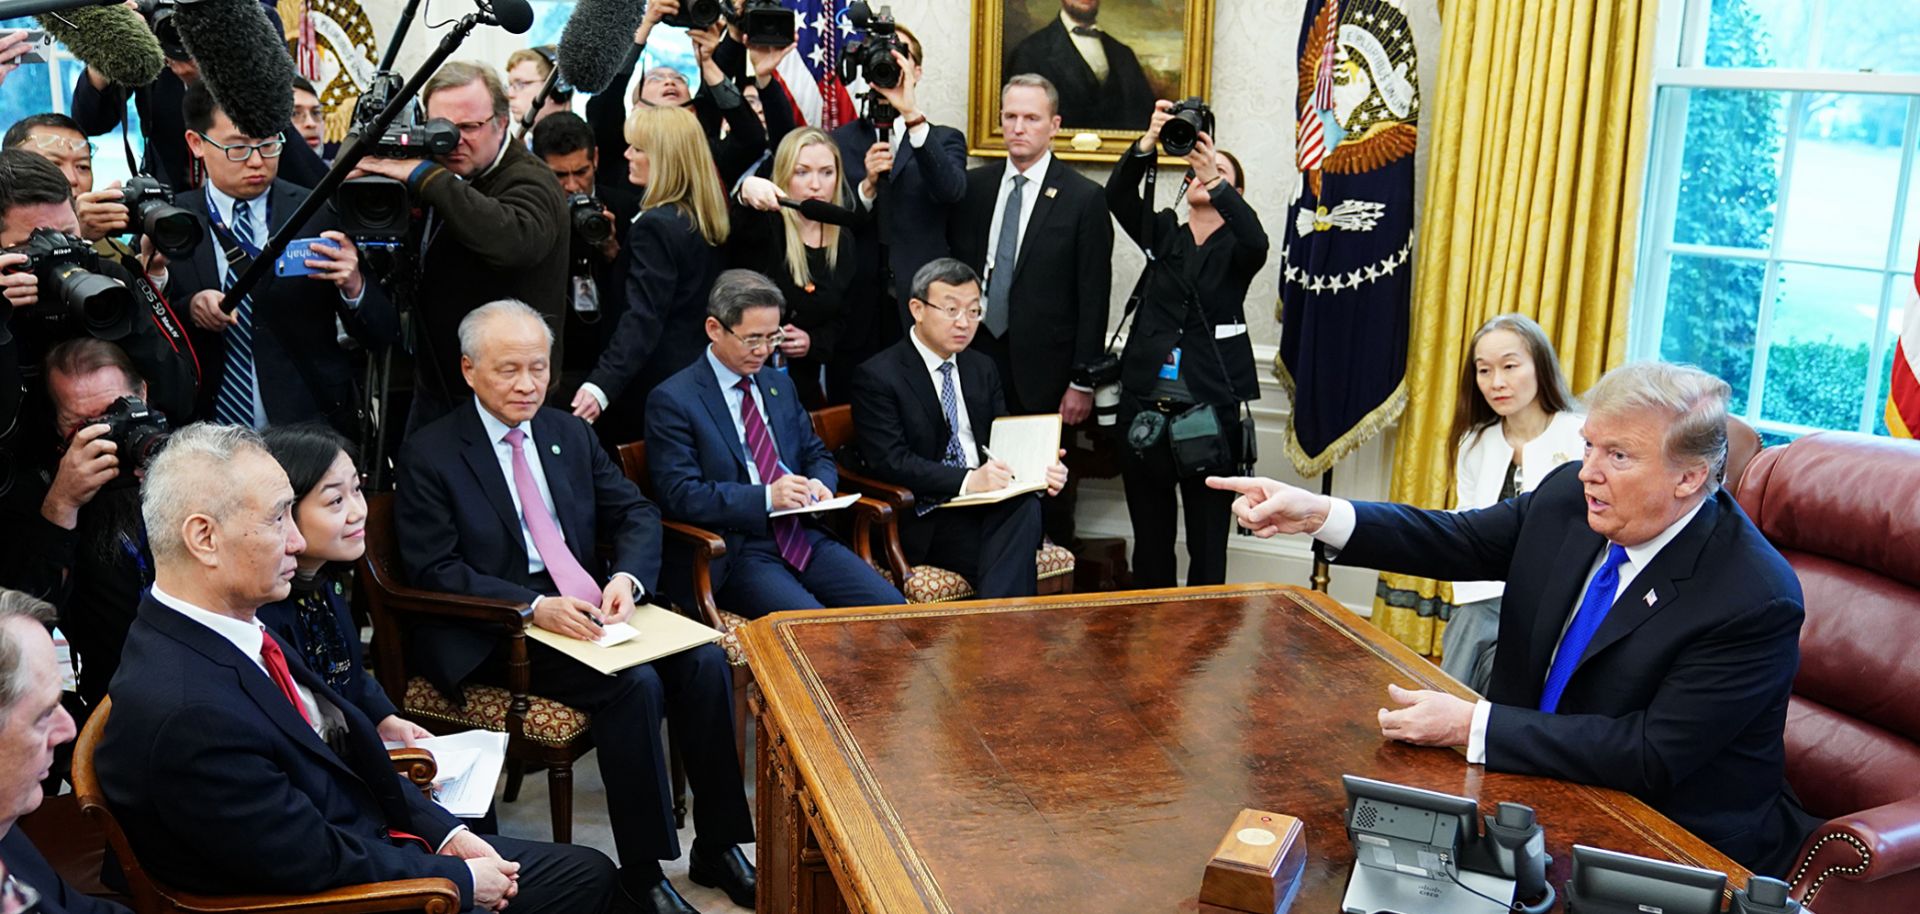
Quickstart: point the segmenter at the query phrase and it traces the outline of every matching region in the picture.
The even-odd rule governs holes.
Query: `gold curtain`
[[[1535,318],[1554,342],[1573,389],[1582,392],[1624,357],[1651,104],[1651,59],[1658,0],[1529,0],[1525,2],[1454,2],[1443,4],[1443,47],[1428,144],[1428,169],[1417,253],[1408,383],[1411,398],[1400,424],[1390,499],[1435,508],[1451,507],[1453,444],[1448,438],[1466,341],[1486,318],[1514,311]],[[1435,581],[1383,574],[1374,607],[1374,622],[1416,651],[1438,653],[1442,624],[1435,611],[1452,595]]]

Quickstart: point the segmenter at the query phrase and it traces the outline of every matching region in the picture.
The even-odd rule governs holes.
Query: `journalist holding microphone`
[[[1245,175],[1236,158],[1214,146],[1211,113],[1195,99],[1178,104],[1158,100],[1146,133],[1117,164],[1106,188],[1109,208],[1123,229],[1149,253],[1149,265],[1128,305],[1134,322],[1120,358],[1119,428],[1126,433],[1122,478],[1136,540],[1132,563],[1137,587],[1175,586],[1174,521],[1177,488],[1184,504],[1189,586],[1224,583],[1232,494],[1208,489],[1204,481],[1206,463],[1237,465],[1248,457],[1250,427],[1235,419],[1240,405],[1259,396],[1244,307],[1249,284],[1268,257],[1269,240],[1257,216],[1242,196]],[[1150,213],[1140,188],[1161,146],[1190,163],[1190,176],[1183,190],[1190,214],[1183,225],[1172,208]],[[1212,412],[1212,434],[1205,419]]]

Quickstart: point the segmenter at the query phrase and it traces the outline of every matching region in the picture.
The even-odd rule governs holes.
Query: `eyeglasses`
[[[936,305],[927,303],[928,307],[945,316],[948,320],[959,321],[964,315],[968,320],[976,322],[981,320],[984,315],[984,308],[978,305],[967,308],[962,308],[951,305]]]
[[[31,886],[16,879],[12,874],[8,874],[0,882],[0,912],[7,914],[29,914],[38,910],[41,900],[41,894]]]
[[[765,347],[769,349],[777,348],[787,339],[783,331],[765,335],[740,336],[730,328],[726,328],[728,333],[737,339],[750,350],[755,350]]]
[[[47,152],[69,152],[91,156],[94,151],[93,143],[89,140],[64,137],[50,134],[30,134],[22,140],[21,145],[30,145]]]
[[[509,90],[513,92],[520,92],[525,90],[538,88],[544,85],[546,81],[544,78],[537,80],[510,80],[507,85]]]
[[[482,121],[464,122],[458,122],[454,124],[464,137],[476,135],[493,123],[497,118],[490,118]]]
[[[211,138],[204,133],[196,131],[205,142],[222,151],[229,162],[243,163],[249,160],[254,152],[258,152],[263,159],[279,158],[284,148],[284,138],[276,137],[257,143],[224,144]]]
[[[666,71],[655,71],[644,75],[643,83],[666,82],[674,82],[684,86],[688,85],[688,81],[685,76],[676,72]]]

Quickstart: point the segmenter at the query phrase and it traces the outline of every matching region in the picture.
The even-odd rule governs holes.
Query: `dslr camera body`
[[[86,419],[80,424],[82,428],[103,424],[110,428],[102,438],[115,444],[120,461],[120,480],[132,480],[136,470],[143,470],[164,445],[170,435],[170,428],[164,415],[153,409],[138,396],[124,396],[117,399],[100,415]]]
[[[575,243],[590,248],[598,248],[613,236],[613,224],[606,216],[601,202],[592,195],[575,193],[568,196],[567,205],[569,222]]]
[[[889,6],[883,5],[876,15],[864,0],[856,0],[847,7],[848,17],[854,28],[863,34],[848,44],[838,63],[839,74],[845,84],[861,78],[873,89],[898,87],[906,74],[893,55],[896,50],[904,57],[910,57],[908,47],[898,34],[897,25]]]
[[[183,259],[191,256],[205,234],[205,230],[195,214],[175,205],[175,194],[171,187],[152,176],[141,174],[128,179],[122,187],[122,203],[127,207],[132,223],[138,227],[139,232],[152,240],[156,248],[171,259]]]
[[[120,281],[100,273],[101,258],[86,240],[48,228],[35,228],[25,242],[0,252],[26,255],[27,262],[9,267],[8,273],[33,273],[39,278],[38,301],[22,311],[26,315],[60,326],[79,325],[91,336],[110,341],[122,339],[132,331],[136,303],[133,291]]]
[[[744,0],[737,9],[728,0],[691,0],[683,5],[680,13],[662,18],[661,23],[675,27],[696,30],[708,29],[724,17],[742,27],[747,45],[781,47],[793,44],[796,39],[795,13],[776,0]]]
[[[1163,124],[1160,133],[1161,148],[1164,154],[1171,157],[1183,157],[1191,153],[1201,132],[1214,136],[1216,123],[1214,113],[1200,97],[1191,97],[1174,104],[1169,111],[1171,119]]]

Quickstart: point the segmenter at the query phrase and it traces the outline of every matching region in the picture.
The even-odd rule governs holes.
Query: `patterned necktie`
[[[602,590],[567,546],[552,513],[547,508],[524,452],[525,432],[519,428],[513,428],[504,437],[512,449],[513,483],[520,502],[522,518],[548,574],[561,594],[579,599],[596,606],[601,603]]]
[[[1004,336],[1010,324],[1009,299],[1018,252],[1023,194],[1022,188],[1028,179],[1023,175],[1015,174],[1012,179],[1012,187],[1005,201],[998,240],[989,278],[988,310],[984,318],[985,327],[995,338]]]
[[[1619,570],[1626,558],[1624,547],[1610,543],[1606,557],[1587,588],[1581,603],[1563,638],[1550,668],[1538,709],[1553,714],[1574,671],[1614,601],[1619,582]]]
[[[736,386],[742,393],[740,412],[747,445],[762,484],[768,486],[788,473],[781,465],[774,443],[752,395],[752,379],[744,376]],[[812,547],[796,516],[773,518],[770,523],[778,550],[783,559],[798,571],[805,571],[811,559]]]
[[[270,632],[262,629],[261,658],[270,677],[310,727],[314,724],[299,696],[289,670],[283,651]]]
[[[214,415],[216,422],[256,428],[258,417],[255,408],[256,375],[252,347],[254,329],[251,296],[241,298],[235,312],[238,322],[226,330],[226,355],[221,383],[216,396]],[[232,232],[237,243],[236,250],[229,253],[224,285],[229,289],[249,265],[259,246],[250,214],[250,201],[236,200],[234,204]]]
[[[940,396],[946,423],[949,430],[949,436],[941,462],[943,466],[962,467],[967,465],[958,431],[959,420],[958,411],[958,400],[955,383],[955,363],[950,359],[939,366],[942,377]],[[935,509],[947,499],[917,496],[915,506],[916,516],[923,516]]]

